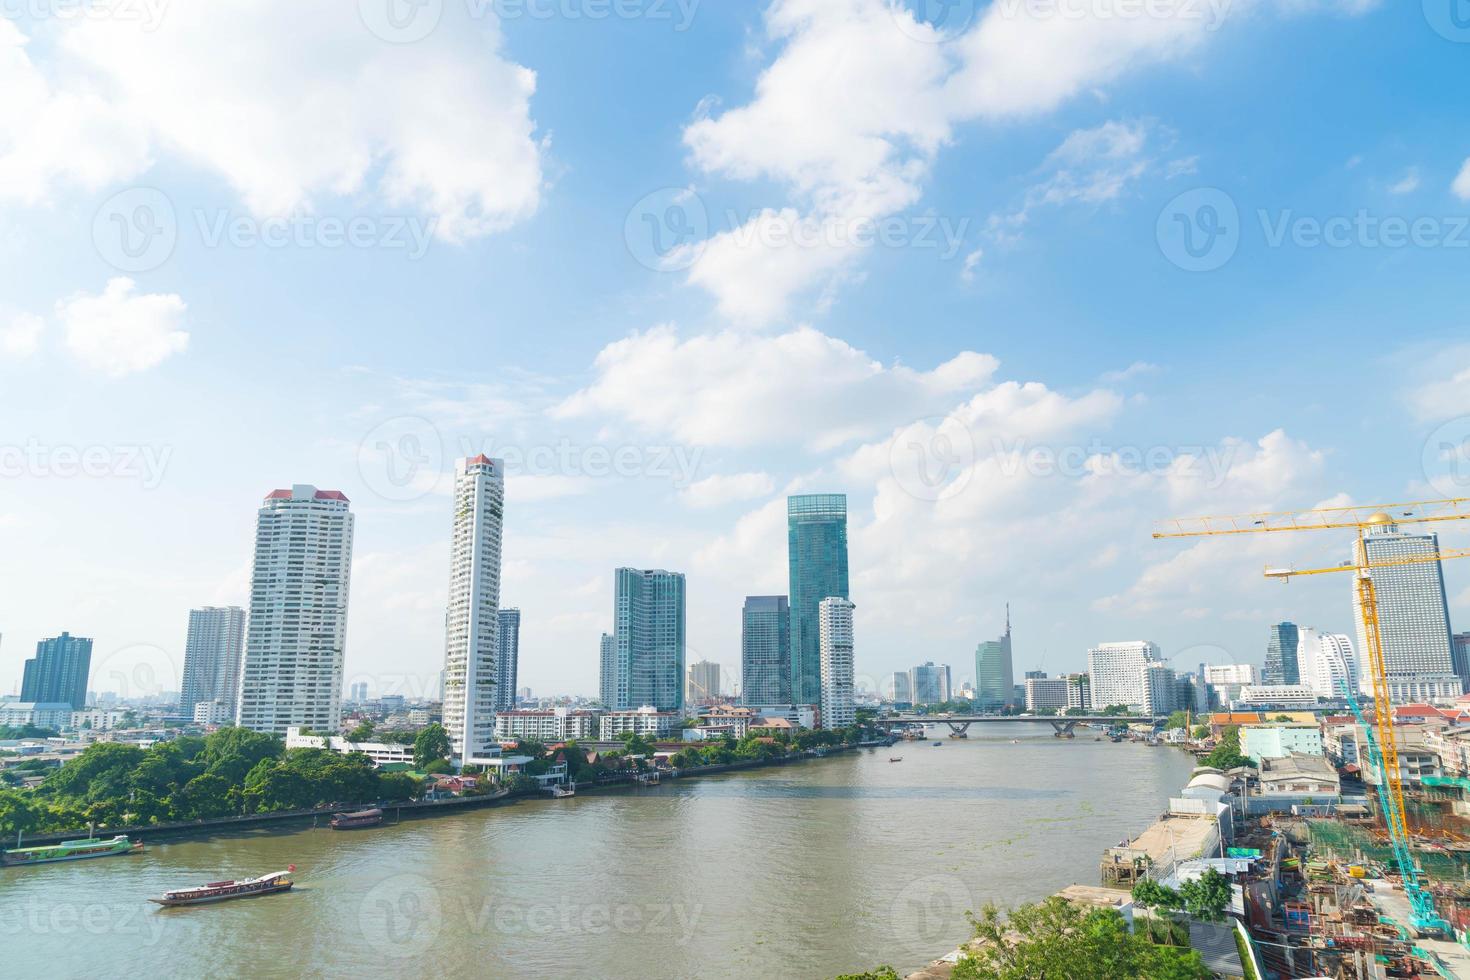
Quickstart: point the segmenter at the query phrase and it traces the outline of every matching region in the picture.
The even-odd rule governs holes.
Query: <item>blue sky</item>
[[[850,496],[859,672],[873,679],[930,658],[973,675],[973,651],[1013,604],[1018,668],[1080,669],[1091,642],[1150,637],[1181,664],[1261,660],[1272,620],[1351,631],[1348,582],[1263,583],[1265,562],[1340,558],[1345,540],[1155,544],[1150,522],[1165,516],[1461,495],[1470,481],[1470,357],[1462,299],[1470,252],[1470,114],[1461,95],[1469,40],[1441,5],[1350,0],[998,1],[976,7],[855,0],[603,5],[594,0],[493,5],[457,0],[410,6],[124,0],[97,8],[39,0],[3,8],[1,52],[0,182],[0,692],[13,690],[37,639],[66,629],[96,638],[93,687],[135,691],[176,686],[189,606],[245,602],[254,510],[267,490],[300,481],[346,491],[359,515],[346,679],[412,694],[431,683],[441,659],[452,458],[481,449],[511,455],[503,602],[523,607],[522,679],[539,693],[595,691],[597,635],[611,624],[612,567],[623,564],[688,572],[690,654],[737,668],[741,596],[784,591],[784,493],[844,489]],[[1448,564],[1452,617],[1466,627],[1470,575]]]

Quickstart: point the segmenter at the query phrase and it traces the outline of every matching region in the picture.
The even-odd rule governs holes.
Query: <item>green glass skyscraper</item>
[[[791,663],[791,694],[793,702],[799,704],[819,704],[821,699],[819,607],[822,600],[833,596],[850,600],[847,539],[847,503],[845,494],[808,494],[788,497],[788,543]]]

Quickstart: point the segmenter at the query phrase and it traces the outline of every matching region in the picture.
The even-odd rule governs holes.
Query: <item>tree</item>
[[[422,771],[431,762],[447,758],[453,749],[446,731],[441,724],[431,724],[418,732],[413,742],[413,755],[415,767]]]
[[[42,812],[29,795],[21,791],[0,791],[0,835],[13,838],[17,833],[29,833],[41,822]]]
[[[1186,728],[1189,718],[1187,713],[1182,710],[1172,712],[1165,724],[1165,728],[1170,730],[1175,729],[1182,729]]]
[[[1104,716],[1124,716],[1133,714],[1132,710],[1128,705],[1120,704],[1114,704],[1104,707],[1099,713]]]
[[[1195,918],[1207,921],[1220,921],[1231,901],[1232,891],[1228,878],[1211,868],[1198,878],[1182,884],[1179,891],[1185,911]]]
[[[367,741],[372,737],[375,730],[375,725],[373,721],[369,719],[364,719],[345,736],[347,741],[356,743]]]
[[[892,966],[884,965],[875,969],[858,974],[845,974],[838,976],[835,980],[902,980]]]
[[[1240,752],[1239,731],[1238,726],[1231,726],[1224,729],[1216,747],[1202,761],[1202,765],[1223,770],[1246,766],[1255,766],[1254,762]]]
[[[1210,730],[1208,724],[1198,724],[1193,730],[1192,734],[1195,739],[1202,740],[1209,736]]]
[[[1211,976],[1195,950],[1156,946],[1144,936],[1129,931],[1126,920],[1115,909],[1085,909],[1055,895],[1041,903],[1017,906],[1004,919],[996,905],[986,904],[979,917],[970,915],[978,948],[957,963],[951,975],[956,980],[1130,980],[1203,980]]]
[[[1151,879],[1144,879],[1137,883],[1132,890],[1132,897],[1135,903],[1143,908],[1167,910],[1176,910],[1182,907],[1183,902],[1180,893]]]

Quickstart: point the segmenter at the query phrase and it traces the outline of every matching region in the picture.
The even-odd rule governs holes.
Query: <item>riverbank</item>
[[[150,840],[204,836],[231,836],[231,831],[246,831],[266,827],[316,824],[337,814],[374,806],[393,813],[395,819],[415,819],[428,818],[521,801],[556,802],[553,797],[538,791],[515,792],[504,788],[494,793],[430,800],[369,802],[188,821],[82,828],[24,836],[23,846],[38,846],[91,836],[107,837],[118,835],[145,837]],[[730,763],[684,768],[661,777],[671,779],[694,779],[731,772],[791,765],[865,748],[883,747],[885,742],[872,742],[855,745],[832,747],[769,760],[744,760]],[[640,786],[632,774],[600,782],[578,784],[578,794],[636,789]]]

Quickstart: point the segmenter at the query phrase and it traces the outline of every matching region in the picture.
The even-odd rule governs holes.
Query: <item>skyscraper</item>
[[[1470,690],[1470,632],[1453,634],[1452,639],[1452,658],[1455,672],[1467,690]]]
[[[504,462],[481,455],[459,460],[456,466],[446,633],[443,718],[452,748],[452,761],[458,766],[481,764],[500,755],[495,731],[495,710],[499,694],[497,684],[500,669],[499,606],[504,495]]]
[[[237,701],[245,630],[245,613],[243,607],[205,607],[191,610],[189,614],[180,702],[180,715],[193,719],[195,703],[217,700],[233,708]]]
[[[1395,701],[1441,700],[1457,697],[1462,691],[1461,679],[1455,675],[1447,605],[1440,561],[1428,561],[1374,569],[1371,574],[1375,592],[1382,653],[1391,696]],[[1354,560],[1360,564],[1414,557],[1435,558],[1439,553],[1437,534],[1401,532],[1389,515],[1379,513],[1370,518],[1374,526],[1354,546]],[[1352,583],[1360,662],[1359,681],[1363,693],[1371,693],[1372,674],[1367,661],[1368,647],[1363,614],[1356,581]]]
[[[911,677],[908,672],[894,672],[892,676],[892,700],[898,704],[913,704]]]
[[[602,633],[600,639],[599,699],[605,707],[611,708],[615,704],[617,697],[617,663],[615,639],[612,634]]]
[[[791,656],[790,609],[787,596],[776,596],[747,596],[742,613],[742,677],[741,700],[746,705],[791,704]]]
[[[1300,629],[1298,643],[1299,683],[1308,687],[1320,698],[1339,699],[1344,698],[1344,685],[1355,693],[1358,687],[1357,663],[1349,637],[1343,634],[1321,633],[1310,627]]]
[[[1093,708],[1100,711],[1114,705],[1124,705],[1133,710],[1143,711],[1147,700],[1143,668],[1148,664],[1162,660],[1158,645],[1148,641],[1130,641],[1100,644],[1088,651],[1088,673],[1090,681],[1090,695]]]
[[[914,705],[930,705],[942,703],[950,699],[950,670],[948,665],[937,665],[930,661],[912,668],[909,675],[909,689]]]
[[[64,631],[59,636],[38,641],[35,657],[24,662],[21,701],[43,703],[66,703],[79,710],[85,707],[93,640],[89,638],[75,637]]]
[[[1297,626],[1288,621],[1270,626],[1268,637],[1268,643],[1263,673],[1264,683],[1269,686],[1292,685],[1300,683],[1300,669],[1298,659],[1299,631]]]
[[[977,706],[983,710],[998,710],[1013,701],[1014,680],[1011,629],[1007,604],[1005,633],[999,640],[981,642],[977,647],[975,657]]]
[[[846,599],[834,596],[824,599],[819,605],[818,623],[819,639],[819,663],[821,686],[821,721],[824,728],[831,729],[849,726],[855,722],[853,623],[854,604]]]
[[[339,726],[354,524],[348,499],[339,491],[298,485],[269,492],[258,512],[248,621],[235,722],[253,730],[283,734],[288,726],[304,726],[320,732],[335,733]]]
[[[634,709],[648,705],[667,711],[682,711],[685,668],[685,580],[683,574],[661,570],[620,568],[616,570],[614,623],[614,702],[608,707],[618,710]]]
[[[686,704],[708,704],[718,699],[721,695],[721,674],[719,664],[709,661],[699,661],[689,665],[688,669],[685,699]]]
[[[849,598],[846,495],[842,494],[808,494],[788,497],[788,546],[791,660],[791,696],[794,703],[813,704],[820,702],[820,661],[819,606],[828,597]]]
[[[517,607],[498,610],[497,642],[496,707],[498,711],[515,709],[518,680],[518,656],[521,613]]]

